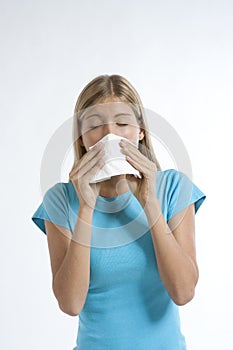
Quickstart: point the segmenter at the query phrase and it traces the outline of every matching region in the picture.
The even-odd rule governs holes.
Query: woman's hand
[[[77,163],[76,167],[69,173],[70,178],[73,184],[79,199],[80,205],[81,207],[86,205],[94,209],[96,202],[97,197],[99,194],[101,183],[90,183],[91,179],[100,168],[104,166],[104,147],[102,143],[100,143],[94,147],[86,153],[83,156]]]
[[[142,178],[137,178],[132,174],[126,174],[126,178],[130,189],[142,206],[144,208],[146,204],[152,202],[156,200],[156,178],[157,168],[155,163],[151,161],[138,150],[138,148],[125,140],[121,140],[119,144],[122,149],[122,153],[126,155],[126,160],[136,169],[140,172]]]

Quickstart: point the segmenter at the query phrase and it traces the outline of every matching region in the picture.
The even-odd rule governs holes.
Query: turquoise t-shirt
[[[128,191],[116,197],[110,198],[98,196],[93,216],[90,261],[90,282],[87,297],[83,308],[79,315],[79,324],[77,340],[74,350],[186,350],[185,339],[181,332],[178,306],[172,301],[163,284],[159,274],[150,228],[144,211],[132,192]],[[194,203],[196,212],[206,197],[199,189],[186,175],[174,169],[164,171],[158,171],[156,178],[156,194],[160,204],[164,218],[168,221],[179,212]],[[79,205],[79,201],[72,182],[67,183],[57,183],[47,191],[43,197],[43,201],[32,217],[33,222],[46,234],[44,220],[50,221],[67,228],[73,233],[77,218]]]

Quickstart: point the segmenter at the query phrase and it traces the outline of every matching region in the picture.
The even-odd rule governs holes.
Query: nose
[[[104,136],[109,133],[111,133],[115,134],[115,127],[114,122],[108,122],[110,123],[105,123],[103,124]]]

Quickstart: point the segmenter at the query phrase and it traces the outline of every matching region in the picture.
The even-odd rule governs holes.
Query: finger
[[[148,173],[145,173],[145,169],[144,164],[141,165],[138,161],[131,158],[130,156],[126,155],[126,160],[137,170],[143,174],[145,175]]]
[[[85,166],[86,162],[88,162],[95,158],[100,153],[103,148],[103,145],[101,144],[99,144],[97,145],[83,155],[83,156],[78,162],[75,168],[71,171],[69,175],[71,176],[75,175],[75,173],[79,170],[84,166]]]
[[[79,179],[84,176],[86,176],[88,181],[89,180],[90,180],[100,167],[101,168],[105,163],[103,158],[104,154],[104,151],[103,153],[99,153],[98,156],[94,157],[91,161],[87,163],[79,170],[78,175],[78,179]]]
[[[145,174],[145,169],[148,169],[149,171],[149,168],[147,164],[148,159],[145,160],[144,157],[145,159],[144,155],[142,155],[140,151],[133,146],[132,147],[131,149],[129,146],[129,148],[125,146],[124,148],[123,146],[123,153],[125,154],[126,158],[131,164],[132,166],[134,163],[134,167],[138,170],[141,170],[143,174],[144,172]]]
[[[82,163],[80,167],[79,167],[74,175],[74,176],[78,176],[79,179],[88,173],[90,178],[92,175],[93,177],[93,172],[96,172],[97,168],[102,166],[104,161],[103,159],[104,155],[104,151],[103,150],[98,153],[90,160],[88,160],[88,158],[82,160]]]
[[[152,170],[151,165],[152,167],[151,161],[146,157],[133,145],[127,142],[127,143],[122,144],[122,148],[125,155],[129,157],[129,159],[131,159],[138,163],[144,171],[146,170],[150,171]]]
[[[80,160],[80,169],[86,162],[90,161],[97,156],[98,156],[98,155],[102,150],[103,152],[103,146],[101,143],[97,145],[90,150],[86,152]]]
[[[92,158],[90,160],[90,157],[83,157],[75,169],[73,169],[72,173],[70,176],[70,177],[74,177],[81,173],[81,175],[82,175],[87,172],[90,167],[93,167],[97,161],[103,158],[103,155],[101,151],[99,152],[94,154]]]
[[[124,142],[120,142],[120,144],[121,148],[127,152],[128,153],[133,154],[139,156],[143,156],[143,155],[138,149],[136,146],[131,144],[132,143]]]

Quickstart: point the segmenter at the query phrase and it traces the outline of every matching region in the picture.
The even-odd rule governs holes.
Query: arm
[[[195,233],[194,204],[193,204],[172,218],[167,224],[162,214],[159,202],[155,199],[147,208],[145,211],[149,223],[153,241],[154,248],[158,265],[160,276],[170,296],[177,305],[183,305],[187,303],[193,298],[195,289],[198,279],[198,268],[196,260],[195,245]]]
[[[198,269],[195,254],[195,243],[194,238],[195,232],[194,209],[194,203],[176,215],[167,223],[162,214],[160,203],[154,194],[156,193],[156,181],[157,169],[156,164],[143,155],[138,148],[129,143],[124,140],[119,143],[128,162],[142,174],[142,179],[135,178],[132,174],[127,174],[126,178],[130,188],[144,210],[147,217],[151,233],[160,276],[169,294],[175,303],[179,305],[184,305],[193,298],[195,289],[198,279]]]
[[[52,272],[53,274],[53,291],[61,310],[66,313],[72,316],[79,314],[83,307],[89,287],[90,275],[90,246],[92,226],[92,220],[93,210],[89,207],[79,207],[78,218],[72,238],[71,232],[63,227],[54,224],[48,221],[45,221],[46,230],[50,255]]]

